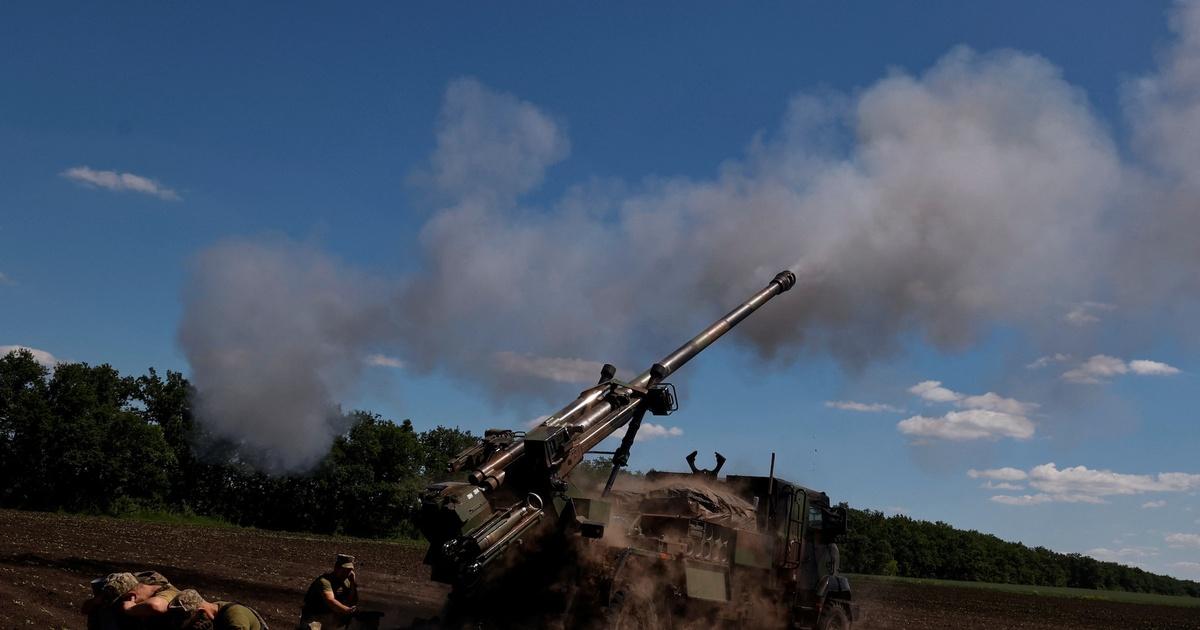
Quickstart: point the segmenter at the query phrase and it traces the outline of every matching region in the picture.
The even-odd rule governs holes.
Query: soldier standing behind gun
[[[327,630],[347,627],[357,607],[358,595],[354,569],[354,556],[337,553],[332,571],[318,576],[311,584],[305,596],[298,630]]]

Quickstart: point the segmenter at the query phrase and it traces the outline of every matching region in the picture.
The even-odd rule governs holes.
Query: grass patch
[[[162,510],[136,509],[117,514],[116,518],[171,525],[186,525],[221,528],[237,528],[240,527],[221,518],[194,514]]]
[[[1056,587],[990,583],[887,576],[859,575],[850,575],[853,587],[854,581],[885,583],[894,583],[976,589],[1045,597],[1054,597],[1153,605],[1162,605],[1200,608],[1200,598],[1121,591],[1111,591],[1065,587]]]
[[[130,507],[115,514],[91,515],[80,515],[129,520],[173,526],[191,526],[243,530],[266,536],[298,540],[349,541],[368,543],[383,543],[424,548],[428,543],[423,537],[413,538],[402,534],[390,537],[374,538],[366,538],[343,534],[327,534],[312,532],[266,529],[236,524],[219,517],[200,515],[194,513],[138,507]],[[71,513],[59,511],[63,514]]]

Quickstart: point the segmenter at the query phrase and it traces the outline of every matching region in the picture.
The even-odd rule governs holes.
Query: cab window
[[[816,529],[822,529],[823,512],[818,505],[812,504],[810,503],[808,507],[808,527]]]

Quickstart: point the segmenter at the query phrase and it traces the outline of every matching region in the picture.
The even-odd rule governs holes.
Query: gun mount
[[[621,428],[627,427],[620,446],[613,454],[613,466],[602,496],[607,496],[620,468],[625,465],[644,414],[667,415],[678,409],[675,389],[664,380],[773,297],[790,289],[797,279],[791,271],[782,271],[760,291],[629,382],[617,381],[613,365],[604,365],[597,384],[583,391],[576,399],[527,432],[488,430],[481,442],[461,452],[450,464],[448,472],[468,471],[467,482],[445,482],[433,484],[422,493],[418,524],[431,545],[424,561],[432,567],[432,579],[462,587],[474,585],[483,569],[524,536],[550,529],[551,522],[559,532],[573,531],[591,539],[602,537],[609,507],[602,501],[584,498],[569,488],[565,478],[595,446]]]

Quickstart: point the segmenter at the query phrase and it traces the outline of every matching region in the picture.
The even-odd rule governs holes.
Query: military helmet
[[[199,609],[202,604],[206,603],[203,597],[195,589],[188,589],[179,593],[170,604],[169,609],[178,610],[188,613],[192,613]]]
[[[127,572],[110,574],[103,579],[100,596],[108,603],[113,603],[135,589],[140,583],[133,574]],[[93,589],[95,589],[95,583],[93,583]]]

